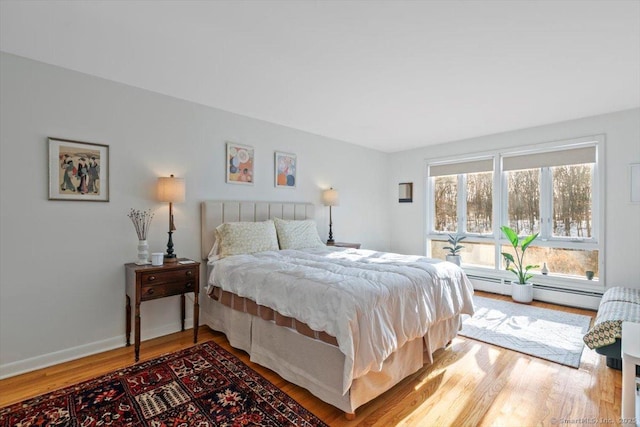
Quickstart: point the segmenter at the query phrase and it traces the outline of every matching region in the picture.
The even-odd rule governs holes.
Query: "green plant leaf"
[[[502,251],[501,255],[512,263],[516,263],[515,262],[513,255],[509,253],[503,252]]]
[[[523,281],[522,284],[525,284],[528,280],[532,278],[534,276],[531,274],[527,274],[524,279],[524,283]]]
[[[527,272],[532,269],[538,268],[541,266],[537,265],[528,265],[525,267],[525,271]]]
[[[506,226],[502,226],[501,229],[512,245],[515,249],[518,245],[519,240],[517,235],[510,227]]]
[[[522,251],[524,252],[531,243],[538,237],[539,233],[535,233],[535,234],[530,235],[523,240],[521,247],[522,247]]]

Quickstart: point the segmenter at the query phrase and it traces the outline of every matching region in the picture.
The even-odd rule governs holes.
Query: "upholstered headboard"
[[[201,206],[201,253],[202,259],[206,259],[215,241],[215,228],[222,223],[227,222],[250,221],[248,222],[264,221],[269,219],[278,218],[292,220],[316,219],[315,214],[315,206],[310,203],[303,203],[251,201],[202,201]]]

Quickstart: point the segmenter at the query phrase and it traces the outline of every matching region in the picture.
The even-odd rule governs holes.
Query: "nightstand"
[[[145,301],[177,295],[181,295],[181,327],[184,332],[185,310],[185,293],[194,292],[193,328],[194,334],[194,343],[197,342],[199,311],[199,269],[200,263],[194,261],[182,265],[180,261],[192,261],[181,258],[178,263],[164,264],[162,266],[140,265],[133,263],[125,264],[126,280],[126,345],[130,347],[131,323],[131,298],[135,298],[135,361],[139,361],[140,339],[140,304]]]
[[[360,249],[361,245],[360,243],[353,243],[339,242],[335,242],[331,244],[327,242],[327,246],[339,247],[346,248]]]

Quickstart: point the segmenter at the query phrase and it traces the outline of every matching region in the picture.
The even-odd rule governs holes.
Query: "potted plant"
[[[457,235],[448,234],[448,240],[449,246],[445,246],[443,249],[449,250],[449,254],[446,255],[446,260],[450,262],[454,263],[459,266],[461,265],[461,257],[459,254],[460,250],[465,247],[458,244],[461,241],[466,238],[466,236],[455,234]]]
[[[533,276],[529,271],[540,266],[536,265],[524,265],[524,255],[526,250],[533,241],[537,238],[539,233],[532,234],[521,239],[518,236],[516,232],[507,226],[502,226],[501,230],[510,242],[514,249],[515,257],[511,253],[501,252],[502,256],[507,260],[507,265],[506,269],[514,273],[517,277],[517,281],[512,281],[512,299],[517,302],[530,303],[533,299],[533,284],[527,281]]]

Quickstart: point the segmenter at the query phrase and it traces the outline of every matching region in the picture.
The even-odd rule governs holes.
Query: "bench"
[[[609,289],[603,294],[594,323],[583,339],[586,345],[600,354],[606,356],[606,365],[611,368],[621,370],[622,368],[621,354],[622,322],[627,321],[640,323],[640,289],[614,287]],[[638,367],[635,368],[639,372]]]

